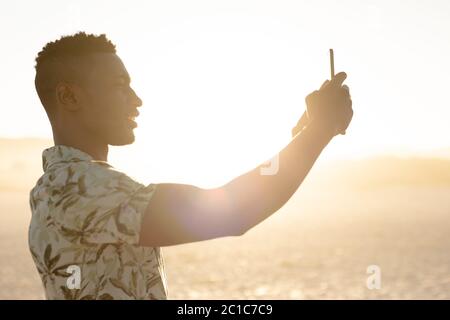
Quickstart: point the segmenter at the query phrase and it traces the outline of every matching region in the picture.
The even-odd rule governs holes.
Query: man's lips
[[[127,121],[129,125],[130,126],[134,128],[138,127],[137,126],[137,124],[135,120],[139,115],[139,113],[136,109],[136,111],[129,115],[128,114]]]
[[[140,113],[139,112],[138,110],[135,110],[128,115],[128,119],[130,119],[134,121],[136,117],[138,117]]]
[[[132,128],[136,128],[138,126],[136,122],[133,120],[129,118],[128,117],[127,122],[128,126]]]

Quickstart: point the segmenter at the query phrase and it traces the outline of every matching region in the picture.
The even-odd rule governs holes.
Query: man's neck
[[[68,136],[64,137],[54,134],[54,145],[63,145],[75,148],[88,154],[95,160],[103,161],[107,162],[108,152],[108,144],[96,142],[96,139],[80,139],[79,137],[73,138],[73,136]]]

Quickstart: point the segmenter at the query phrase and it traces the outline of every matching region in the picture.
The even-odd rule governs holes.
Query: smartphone
[[[334,53],[333,49],[329,49],[330,61],[330,67],[331,79],[333,79],[335,75],[334,64]],[[346,134],[346,130],[343,130],[339,133],[343,135],[345,135]]]
[[[334,64],[334,53],[333,49],[329,49],[330,61],[331,78],[332,79],[333,79],[335,75]]]
[[[292,137],[293,137],[307,125],[308,119],[307,111],[305,111],[298,122],[296,126],[292,130]],[[330,67],[331,79],[333,79],[335,75],[334,64],[334,53],[333,49],[329,49],[330,63]],[[343,132],[340,132],[344,135],[346,134],[345,129]]]

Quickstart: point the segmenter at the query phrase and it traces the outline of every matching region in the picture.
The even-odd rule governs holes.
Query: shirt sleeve
[[[137,245],[139,241],[142,222],[147,207],[154,193],[156,185],[152,184],[147,186],[138,188],[114,207],[103,212],[98,212],[90,213],[94,215],[91,222],[89,215],[84,222],[89,222],[90,227],[86,229],[87,235],[86,240],[91,243],[101,244],[106,243],[125,243]]]
[[[126,243],[134,245],[138,245],[142,222],[147,207],[156,189],[156,184],[142,185],[121,172],[103,172],[101,176],[92,174],[77,179],[77,184],[83,187],[74,189],[79,192],[70,192],[59,206],[59,214],[58,223],[61,234],[70,242],[85,245],[92,245],[110,243]]]

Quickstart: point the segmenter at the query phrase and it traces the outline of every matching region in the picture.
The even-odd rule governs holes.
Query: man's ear
[[[65,82],[59,82],[56,87],[56,100],[59,105],[65,109],[69,111],[76,111],[81,107],[80,102],[81,89],[77,85]]]

